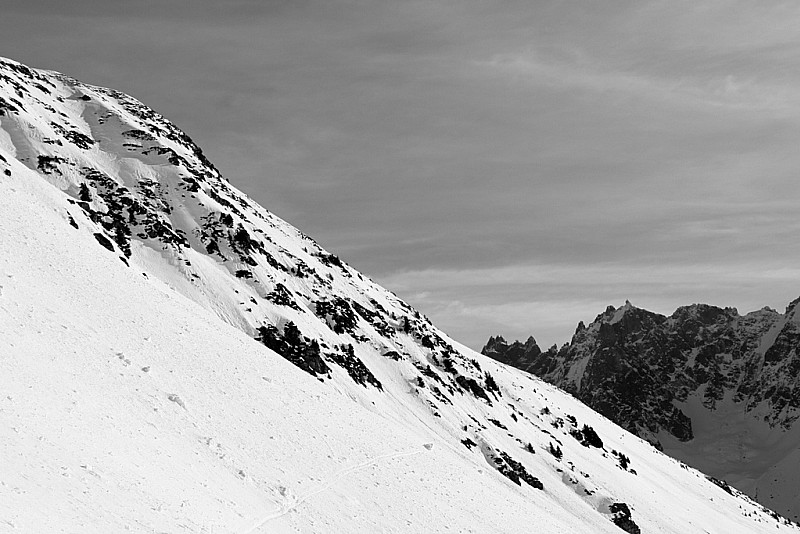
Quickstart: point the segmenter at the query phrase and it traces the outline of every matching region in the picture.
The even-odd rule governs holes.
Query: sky
[[[698,1],[434,0],[255,0],[29,1],[5,0],[0,21],[0,55],[131,94],[182,127],[233,185],[420,310],[454,338],[479,350],[491,334],[521,340],[533,335],[542,347],[568,342],[578,321],[590,322],[609,305],[632,304],[664,314],[694,302],[737,307],[742,313],[768,306],[781,310],[800,293],[800,32],[800,4],[793,2]]]

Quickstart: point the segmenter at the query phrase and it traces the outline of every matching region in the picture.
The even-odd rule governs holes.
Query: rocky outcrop
[[[750,413],[761,407],[759,413],[770,425],[789,429],[800,416],[800,319],[796,314],[799,299],[789,304],[784,315],[767,307],[741,316],[735,308],[696,304],[679,308],[669,317],[638,308],[628,302],[618,309],[610,306],[587,327],[580,323],[571,341],[563,346],[541,351],[532,336],[525,342],[508,343],[501,337],[491,337],[482,352],[487,356],[534,374],[570,392],[588,405],[632,432],[660,447],[657,435],[664,430],[682,442],[693,439],[692,421],[678,406],[692,394],[700,395],[705,408],[712,410],[728,395]]]

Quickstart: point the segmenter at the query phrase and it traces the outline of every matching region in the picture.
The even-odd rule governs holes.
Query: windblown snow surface
[[[161,116],[126,95],[3,59],[0,63],[0,532],[185,532],[214,533],[301,532],[385,532],[744,533],[797,531],[797,527],[732,489],[660,453],[559,390],[521,372],[503,366],[453,341],[415,310],[246,197],[224,180],[188,137]]]

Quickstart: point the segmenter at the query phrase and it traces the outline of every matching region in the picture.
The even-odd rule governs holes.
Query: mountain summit
[[[482,351],[486,355],[529,372],[574,394],[589,406],[672,455],[712,475],[724,479],[764,503],[794,518],[800,514],[800,471],[796,453],[800,437],[800,317],[797,298],[789,304],[783,314],[767,307],[741,316],[736,309],[697,304],[681,307],[668,317],[632,306],[609,307],[586,328],[581,323],[569,344],[542,352],[529,341],[509,344],[491,337]]]
[[[231,186],[186,135],[160,115],[128,95],[0,59],[0,400],[0,530],[14,532],[526,532],[795,532],[799,528],[731,488],[664,455],[558,389],[465,348],[436,328],[427,318]]]

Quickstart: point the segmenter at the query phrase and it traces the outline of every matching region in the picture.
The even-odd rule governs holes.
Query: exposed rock
[[[579,326],[570,343],[542,352],[531,338],[525,343],[516,342],[509,344],[501,337],[491,337],[482,351],[485,355],[534,374],[572,393],[585,403],[630,431],[658,445],[657,433],[664,430],[683,442],[693,439],[692,421],[674,403],[685,401],[693,392],[702,392],[704,406],[712,410],[728,391],[749,411],[765,402],[771,407],[767,419],[770,424],[788,428],[796,421],[800,404],[800,324],[793,319],[798,301],[794,301],[783,315],[768,308],[740,316],[736,309],[697,304],[679,308],[669,317],[634,307],[629,303],[618,309],[610,306],[588,326]],[[774,341],[762,352],[762,342],[773,328],[779,329]]]

